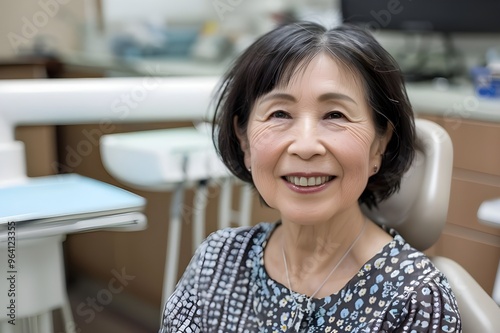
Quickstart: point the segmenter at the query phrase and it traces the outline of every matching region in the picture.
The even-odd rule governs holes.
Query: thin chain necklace
[[[363,234],[367,224],[367,220],[365,219],[364,223],[362,228],[356,237],[347,250],[343,255],[324,280],[316,290],[311,296],[307,298],[307,307],[305,310],[300,307],[297,302],[295,294],[292,290],[292,287],[290,279],[286,256],[284,249],[284,245],[282,241],[282,254],[284,263],[289,292],[296,306],[301,312],[305,312],[309,314],[312,311],[311,306],[311,301],[314,296],[320,291],[335,271],[350,252],[360,238],[362,234]],[[298,313],[296,311],[292,325],[293,326],[297,317]]]

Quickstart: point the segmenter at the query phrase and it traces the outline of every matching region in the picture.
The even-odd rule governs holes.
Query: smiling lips
[[[297,186],[307,187],[318,186],[319,186],[326,183],[326,182],[330,181],[335,177],[331,176],[326,176],[308,177],[288,176],[284,176],[285,180]]]

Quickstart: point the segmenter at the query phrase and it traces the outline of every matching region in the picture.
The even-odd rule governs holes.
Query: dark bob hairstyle
[[[219,87],[215,109],[213,138],[216,148],[224,163],[234,175],[242,180],[253,184],[251,173],[245,168],[244,155],[237,138],[234,123],[236,116],[241,133],[246,133],[249,116],[256,100],[279,85],[286,85],[297,70],[309,62],[320,53],[327,53],[342,66],[357,74],[363,83],[368,104],[372,109],[376,132],[380,135],[384,134],[390,125],[393,132],[383,157],[379,172],[369,178],[367,186],[358,201],[371,207],[388,197],[399,189],[401,178],[410,165],[415,155],[416,143],[413,111],[407,96],[403,78],[399,67],[390,55],[374,38],[369,32],[357,27],[344,25],[329,29],[315,23],[307,22],[295,22],[278,27],[259,38],[237,58],[229,71],[225,74]]]

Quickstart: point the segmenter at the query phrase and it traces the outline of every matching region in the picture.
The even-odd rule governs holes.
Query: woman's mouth
[[[286,181],[297,186],[307,187],[318,186],[322,185],[334,179],[336,177],[332,176],[326,176],[306,177],[290,176],[286,176],[284,177],[283,177]]]

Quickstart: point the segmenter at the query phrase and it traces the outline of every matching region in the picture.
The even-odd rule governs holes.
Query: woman
[[[166,304],[161,332],[461,332],[460,317],[454,296],[445,278],[422,253],[412,248],[393,230],[385,231],[363,215],[359,205],[375,206],[399,188],[400,179],[411,163],[416,146],[413,116],[400,72],[394,61],[372,36],[358,28],[343,26],[328,30],[317,24],[302,22],[281,26],[260,38],[241,55],[223,80],[214,120],[219,129],[214,136],[218,150],[226,166],[239,178],[254,185],[265,204],[279,211],[281,218],[278,223],[263,223],[251,228],[224,229],[213,234],[200,246],[175,291]]]

